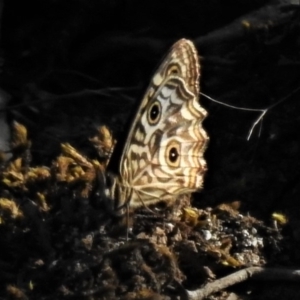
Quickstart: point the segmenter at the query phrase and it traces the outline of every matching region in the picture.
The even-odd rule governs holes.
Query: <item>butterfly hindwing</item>
[[[130,201],[130,207],[136,207],[155,203],[161,200],[170,200],[181,194],[189,193],[201,188],[206,165],[203,155],[208,139],[207,135],[202,126],[202,122],[207,113],[199,104],[198,100],[199,90],[199,79],[200,67],[197,52],[192,42],[183,38],[175,43],[153,77],[149,86],[141,102],[131,127],[121,158],[118,182],[120,192],[124,198],[121,202]]]

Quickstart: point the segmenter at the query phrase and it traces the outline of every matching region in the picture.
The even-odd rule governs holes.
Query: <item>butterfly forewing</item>
[[[207,135],[202,126],[202,122],[207,113],[199,104],[198,100],[199,90],[199,72],[200,68],[196,49],[191,41],[183,39],[175,43],[153,77],[134,119],[122,154],[119,171],[119,175],[113,188],[118,190],[118,196],[123,199],[118,199],[122,203],[129,201],[131,207],[152,204],[162,200],[168,201],[174,199],[179,195],[195,191],[202,187],[203,177],[206,170],[206,163],[203,156],[208,139]],[[112,195],[117,194],[111,190]]]

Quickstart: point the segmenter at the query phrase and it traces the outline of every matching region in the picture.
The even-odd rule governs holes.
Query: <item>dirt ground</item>
[[[300,137],[299,133],[300,119],[300,5],[295,1],[192,1],[98,1],[68,0],[22,1],[10,0],[0,2],[1,30],[1,131],[0,218],[0,299],[296,299],[300,299],[299,278],[288,273],[300,267],[300,217]],[[180,197],[171,205],[162,203],[149,209],[130,210],[128,216],[115,211],[104,195],[106,174],[118,168],[120,154],[132,116],[157,66],[172,44],[182,38],[192,39],[199,52],[201,68],[201,104],[209,113],[203,125],[211,139],[205,155],[208,168],[202,192]],[[223,280],[228,275],[233,275],[229,285],[200,296],[189,293]],[[234,273],[256,266],[266,273],[238,283]],[[117,143],[109,170],[105,166],[108,154],[103,149],[103,142],[110,144],[115,139]],[[289,275],[276,277],[270,275],[275,268]],[[101,133],[107,127],[112,135],[105,139]]]

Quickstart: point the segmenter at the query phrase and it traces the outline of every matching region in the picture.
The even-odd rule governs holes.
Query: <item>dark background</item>
[[[210,144],[206,154],[209,170],[202,195],[197,198],[200,205],[213,205],[218,202],[241,200],[259,213],[268,213],[273,210],[285,210],[289,202],[298,197],[299,171],[299,156],[298,109],[300,68],[299,63],[299,6],[277,1],[187,1],[183,3],[147,1],[32,1],[5,1],[2,10],[2,66],[1,87],[11,96],[7,111],[10,119],[16,119],[26,125],[33,141],[34,159],[39,163],[49,162],[56,153],[60,142],[69,141],[79,148],[100,123],[109,125],[117,139],[130,120],[135,105],[141,98],[152,74],[172,43],[182,37],[193,39],[201,57],[201,91],[219,101],[242,108],[259,109],[270,108],[261,121],[257,124],[248,142],[247,137],[253,124],[260,117],[260,112],[251,112],[230,108],[211,101],[202,96],[200,101],[210,114],[204,124],[210,136]]]

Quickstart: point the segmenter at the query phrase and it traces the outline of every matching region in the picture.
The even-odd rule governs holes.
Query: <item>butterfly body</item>
[[[144,97],[141,102],[129,132],[125,146],[123,150],[119,170],[119,176],[115,177],[113,184],[109,192],[109,196],[114,199],[118,198],[121,203],[129,202],[132,208],[156,203],[163,200],[170,201],[179,195],[196,191],[202,187],[203,177],[206,170],[206,163],[203,156],[208,140],[207,135],[201,124],[208,113],[198,104],[199,86],[199,65],[197,52],[192,42],[183,39],[175,43],[167,56],[153,77]]]

